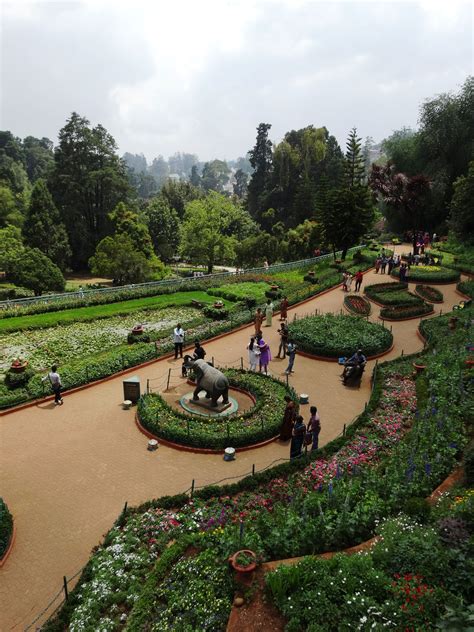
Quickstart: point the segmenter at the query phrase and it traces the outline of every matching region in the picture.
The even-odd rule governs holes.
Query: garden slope
[[[193,454],[160,447],[157,453],[146,452],[146,438],[137,431],[133,421],[134,411],[122,411],[122,377],[119,376],[65,397],[65,406],[56,409],[51,402],[42,402],[30,408],[9,413],[0,419],[0,442],[2,453],[0,476],[4,498],[16,520],[17,538],[11,557],[0,572],[0,629],[23,630],[60,588],[63,575],[71,576],[85,564],[92,548],[111,526],[126,501],[133,506],[150,498],[181,492],[189,487],[193,478],[199,486],[230,476],[242,476],[250,472],[254,463],[258,471],[279,458],[288,458],[289,445],[274,443],[259,450],[239,453],[235,462],[224,463],[221,456]],[[373,363],[369,365],[360,390],[346,389],[340,385],[338,365],[296,356],[295,375],[289,379],[296,391],[310,394],[310,402],[318,405],[322,418],[321,445],[335,437],[363,408],[370,395],[370,379]],[[230,364],[246,354],[245,349],[252,327],[248,327],[205,345],[209,356],[214,356],[218,364]],[[393,324],[394,348],[385,358],[420,350],[422,344],[416,333],[418,320]],[[289,311],[300,316],[315,310],[337,312],[342,308],[343,294],[339,287]],[[141,378],[143,387],[147,378],[165,379],[169,368],[173,368],[174,382],[178,381],[179,363],[164,358],[151,365],[132,372]],[[447,310],[460,299],[454,285],[441,288],[445,298],[443,310]],[[276,318],[271,330],[263,329],[275,356],[278,342]],[[269,366],[274,375],[282,374],[287,363],[276,360]],[[380,282],[380,277],[371,272],[364,276],[364,284]],[[374,307],[371,319],[377,321],[379,310]],[[308,416],[307,408],[303,408],[303,415]]]

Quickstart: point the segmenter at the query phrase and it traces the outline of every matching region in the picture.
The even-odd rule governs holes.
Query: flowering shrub
[[[296,401],[296,394],[279,381],[261,374],[243,372],[229,369],[224,371],[228,378],[231,386],[235,386],[251,393],[256,399],[256,405],[247,413],[230,415],[224,418],[211,418],[181,414],[167,404],[159,394],[145,395],[140,401],[138,407],[139,418],[144,427],[157,436],[175,442],[203,448],[224,448],[230,445],[237,447],[249,445],[273,437],[277,434],[282,421],[286,404],[284,397],[290,393]]]
[[[431,283],[448,283],[457,282],[460,277],[460,272],[446,267],[421,265],[417,266],[412,265],[408,272],[408,281],[424,282]],[[399,277],[399,268],[392,271],[392,277],[397,278]]]
[[[321,316],[309,316],[293,322],[289,325],[289,337],[294,340],[301,350],[321,356],[337,358],[343,356],[350,356],[360,347],[367,356],[378,354],[391,348],[393,337],[390,331],[377,324],[371,323],[354,316],[325,314]]]
[[[344,304],[347,309],[354,314],[364,316],[368,316],[371,311],[371,306],[369,302],[361,296],[355,295],[346,295],[344,298]]]
[[[414,317],[427,315],[433,313],[434,309],[432,305],[423,302],[413,305],[400,305],[382,308],[380,312],[381,319],[400,320],[408,319]]]
[[[430,302],[435,303],[442,303],[444,300],[443,294],[438,290],[427,285],[420,284],[416,286],[415,290],[418,295],[423,299]]]

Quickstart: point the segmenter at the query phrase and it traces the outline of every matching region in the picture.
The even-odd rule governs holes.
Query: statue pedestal
[[[217,402],[217,406],[212,406],[212,400],[207,398],[195,400],[191,398],[186,401],[190,407],[197,406],[201,408],[210,412],[217,413],[221,413],[233,405],[230,401],[226,404]]]

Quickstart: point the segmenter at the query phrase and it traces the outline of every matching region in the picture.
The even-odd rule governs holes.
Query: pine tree
[[[249,153],[250,164],[254,170],[248,187],[247,206],[248,210],[253,217],[259,217],[263,210],[262,205],[263,198],[266,191],[270,173],[272,166],[272,144],[268,137],[268,133],[272,124],[260,123],[257,129],[257,137],[255,146]]]
[[[26,245],[40,250],[46,255],[62,270],[66,268],[71,256],[71,251],[65,227],[60,218],[59,212],[56,206],[44,180],[38,179],[33,189],[23,229],[23,233]]]
[[[346,144],[345,167],[345,174],[347,183],[350,188],[364,184],[365,176],[365,169],[364,158],[361,149],[361,138],[357,137],[357,131],[354,127],[350,132]]]

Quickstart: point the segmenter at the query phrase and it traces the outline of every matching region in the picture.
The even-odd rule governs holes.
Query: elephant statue
[[[229,383],[227,377],[219,370],[200,358],[196,360],[187,354],[184,359],[184,365],[187,369],[191,369],[194,373],[196,377],[196,387],[193,393],[193,400],[199,400],[199,394],[202,390],[206,390],[206,397],[212,400],[212,406],[216,407],[219,398],[222,396],[224,405],[229,403],[228,397]]]

